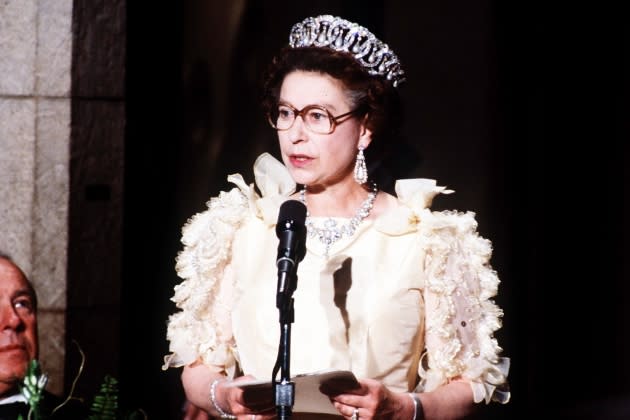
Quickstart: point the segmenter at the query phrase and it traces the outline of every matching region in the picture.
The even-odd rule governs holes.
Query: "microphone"
[[[287,200],[280,207],[278,219],[276,226],[276,234],[279,240],[276,264],[278,271],[277,305],[279,308],[282,302],[282,297],[290,297],[295,290],[296,286],[296,281],[291,281],[296,279],[297,266],[304,257],[306,252],[305,244],[306,238],[306,231],[305,222],[307,209],[304,204],[295,200]]]

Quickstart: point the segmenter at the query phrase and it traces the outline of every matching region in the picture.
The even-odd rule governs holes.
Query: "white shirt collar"
[[[19,393],[18,393],[0,400],[0,405],[9,404],[17,402],[20,402],[27,403],[26,399],[23,394]]]

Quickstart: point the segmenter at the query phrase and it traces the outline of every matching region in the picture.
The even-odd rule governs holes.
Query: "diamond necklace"
[[[307,214],[305,224],[309,238],[316,237],[325,247],[325,252],[324,254],[327,258],[330,247],[336,242],[344,237],[349,237],[353,235],[360,224],[370,213],[378,191],[376,184],[372,183],[372,190],[368,193],[368,197],[362,204],[355,215],[346,223],[338,225],[337,221],[330,217],[326,218],[323,223],[323,227],[319,227],[314,225],[307,208]],[[300,192],[300,200],[306,207],[306,189],[304,186]]]

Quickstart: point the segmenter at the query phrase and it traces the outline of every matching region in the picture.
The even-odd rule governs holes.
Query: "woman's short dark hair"
[[[362,65],[349,54],[319,47],[304,47],[298,48],[284,47],[272,61],[266,73],[263,81],[262,104],[264,112],[268,113],[278,103],[281,85],[286,75],[294,71],[316,72],[329,75],[342,82],[352,106],[360,109],[358,116],[368,115],[367,126],[372,132],[373,141],[366,151],[366,158],[374,157],[381,161],[392,144],[397,141],[399,128],[402,121],[402,113],[400,97],[395,87],[383,77],[369,75]]]

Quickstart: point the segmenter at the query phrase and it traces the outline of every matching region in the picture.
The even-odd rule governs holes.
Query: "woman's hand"
[[[412,419],[414,414],[414,407],[412,399],[405,393],[394,393],[384,386],[381,382],[370,379],[364,379],[359,381],[360,387],[351,391],[343,391],[343,393],[334,393],[334,390],[330,389],[321,391],[328,394],[335,407],[341,415],[348,419],[352,419],[369,420],[374,419],[385,420]]]
[[[370,379],[363,379],[359,381],[359,387],[354,389],[341,391],[332,389],[322,389],[330,398],[336,408],[346,419],[363,420],[377,419],[382,420],[410,420],[414,418],[414,402],[408,393],[396,393],[391,391],[380,382]],[[477,408],[473,401],[472,389],[465,380],[457,379],[439,387],[433,391],[417,394],[421,402],[419,417],[426,420],[435,419],[463,419],[475,413]],[[356,416],[352,416],[356,409]]]
[[[255,379],[253,376],[247,375],[235,379],[231,382],[231,386],[225,386],[226,382],[219,382],[216,387],[217,401],[225,401],[224,404],[228,407],[231,414],[236,415],[238,419],[257,420],[265,420],[274,418],[276,413],[276,409],[271,390],[267,388],[255,390],[245,389],[236,386],[239,382],[243,382]],[[219,396],[223,393],[224,399]]]
[[[217,406],[225,413],[235,415],[238,419],[255,420],[264,420],[272,419],[275,415],[275,407],[272,392],[256,392],[246,391],[236,386],[225,386],[231,382],[236,383],[256,379],[251,376],[244,376],[229,382],[224,376],[200,363],[195,363],[184,368],[182,374],[182,382],[188,401],[207,412],[216,417],[220,415]],[[214,390],[214,405],[211,397],[211,391],[212,383],[217,380]]]

